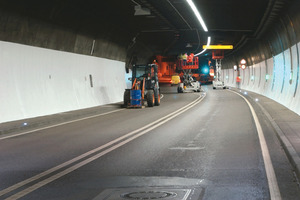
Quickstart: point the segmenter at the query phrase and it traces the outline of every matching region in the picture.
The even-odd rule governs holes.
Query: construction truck
[[[132,85],[131,89],[126,89],[124,93],[124,106],[128,108],[140,108],[144,107],[147,102],[147,107],[159,106],[160,104],[160,91],[158,79],[158,66],[155,64],[150,64],[146,65],[133,65],[132,70],[132,78],[128,79],[132,81]]]

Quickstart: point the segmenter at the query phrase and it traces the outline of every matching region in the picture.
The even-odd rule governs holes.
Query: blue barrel
[[[131,105],[131,106],[136,107],[134,106],[139,107],[143,106],[142,105],[141,96],[141,90],[132,90],[130,91],[131,103],[130,101]]]

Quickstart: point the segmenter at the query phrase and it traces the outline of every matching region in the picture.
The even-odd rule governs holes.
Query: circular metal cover
[[[123,194],[121,196],[122,198],[129,199],[143,200],[152,199],[163,199],[171,197],[175,197],[177,194],[172,192],[160,191],[142,191],[138,192],[134,192]]]

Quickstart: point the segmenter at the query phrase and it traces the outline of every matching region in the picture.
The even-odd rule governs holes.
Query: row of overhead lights
[[[211,37],[209,36],[208,35],[207,41],[207,45],[203,45],[203,50],[195,55],[196,56],[197,56],[203,53],[208,49],[233,49],[233,45],[210,45],[211,41]],[[186,0],[187,2],[190,6],[205,32],[208,32],[208,30],[206,26],[204,21],[195,5],[192,0]],[[244,68],[247,65],[243,65]]]
[[[202,27],[205,32],[208,32],[208,30],[206,26],[204,21],[195,5],[192,0],[186,0],[188,4],[189,4],[195,15],[200,23]],[[209,35],[207,39],[207,45],[205,46],[210,46],[211,41],[211,37]],[[203,49],[202,51],[194,55],[197,56],[198,56],[206,51],[206,49]]]
[[[208,30],[203,19],[200,14],[192,0],[186,0],[192,9],[197,18],[200,23],[202,27],[205,32],[208,32]],[[207,39],[207,44],[205,48],[200,52],[194,55],[196,56],[200,55],[205,52],[209,47],[211,42],[211,38],[209,35]],[[247,63],[245,59],[242,59],[239,64],[239,67],[244,70],[245,68],[246,70],[247,65],[246,65]],[[233,48],[232,45],[228,45],[228,49],[232,49]],[[236,72],[237,68],[237,65],[234,65],[234,69]],[[267,81],[269,78],[269,76],[266,76]]]

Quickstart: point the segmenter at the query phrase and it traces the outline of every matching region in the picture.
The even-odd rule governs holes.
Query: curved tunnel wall
[[[241,78],[239,88],[255,92],[266,96],[284,105],[300,115],[300,71],[299,67],[300,63],[300,14],[298,11],[300,8],[300,1],[292,1],[293,3],[289,7],[284,9],[286,13],[282,13],[276,20],[273,27],[269,28],[260,36],[248,41],[249,45],[245,46],[233,55],[227,57],[223,62],[223,81],[229,86],[238,87],[236,79],[239,74]],[[247,60],[247,69],[238,71],[233,70],[233,65],[239,65],[239,61],[243,58]]]
[[[224,76],[224,81],[226,85],[234,87],[239,87],[242,89],[248,90],[268,97],[282,104],[295,112],[300,115],[300,103],[299,62],[300,55],[299,51],[300,47],[300,43],[294,45],[288,49],[268,59],[252,65],[247,67],[245,70],[240,70],[240,74],[241,80],[239,85],[237,84],[236,79],[238,73],[232,69],[225,69],[221,71]]]
[[[1,73],[0,86],[0,123],[39,116],[96,106],[111,103],[123,101],[123,92],[126,87],[125,74],[125,62],[59,51],[0,41],[0,69]]]

